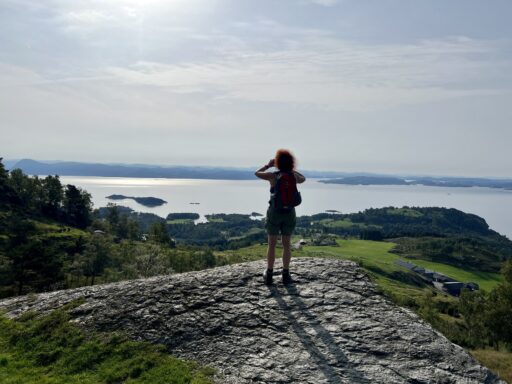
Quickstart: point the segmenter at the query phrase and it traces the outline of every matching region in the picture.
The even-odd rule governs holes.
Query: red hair
[[[296,164],[295,158],[292,153],[288,150],[284,149],[280,149],[276,152],[275,159],[275,165],[280,171],[289,172],[293,171],[295,168],[295,162]]]

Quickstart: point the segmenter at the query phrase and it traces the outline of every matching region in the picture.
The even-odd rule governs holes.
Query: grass
[[[395,264],[395,261],[404,258],[390,252],[396,244],[389,242],[381,242],[365,240],[348,239],[350,240],[337,239],[337,246],[306,246],[302,249],[297,251],[293,251],[293,255],[297,257],[322,257],[339,258],[348,260],[352,260],[360,264],[365,268],[375,271],[382,271],[385,275],[408,272],[406,269]],[[444,274],[455,279],[465,282],[473,281],[479,285],[483,290],[489,290],[496,286],[500,281],[500,275],[495,273],[482,272],[470,270],[466,270],[445,264],[415,259],[413,263]],[[226,258],[228,262],[240,262],[256,260],[265,258],[266,252],[266,245],[254,245],[252,246],[232,251],[216,252],[217,256]],[[291,240],[294,242],[299,238]]]
[[[319,221],[316,223],[323,225],[327,227],[336,228],[343,228],[347,229],[353,227],[359,227],[363,228],[367,226],[361,223],[354,223],[349,219],[338,220],[332,219],[323,219]]]
[[[442,273],[459,281],[466,282],[475,282],[484,290],[489,291],[501,282],[501,275],[497,273],[477,271],[473,270],[465,270],[450,265],[427,261],[425,260],[416,259],[411,261],[414,264]]]
[[[194,220],[192,219],[173,219],[171,220],[167,220],[167,224],[173,225],[174,224],[193,224],[194,222]]]
[[[512,383],[512,353],[508,352],[492,350],[488,349],[478,349],[474,350],[469,351],[475,358],[494,372],[500,376],[500,378],[508,382],[508,383]]]
[[[261,228],[253,228],[255,227],[251,228],[242,235],[240,236],[235,236],[228,238],[228,241],[231,241],[243,239],[247,237],[248,236],[259,234],[265,232],[265,230]]]
[[[34,314],[26,314],[16,322],[0,316],[0,383],[7,384],[94,384],[100,383],[111,384],[117,383],[178,384],[211,384],[214,372],[211,368],[199,367],[196,363],[180,360],[167,354],[163,346],[140,342],[133,342],[118,334],[86,334],[70,322],[65,307],[47,315],[38,317]]]
[[[363,267],[378,268],[387,273],[400,272],[405,272],[405,269],[395,264],[396,260],[401,259],[401,257],[389,252],[396,244],[389,242],[379,242],[364,240],[336,240],[339,246],[335,247],[313,246],[306,246],[300,253],[301,256],[311,256],[332,257],[352,260],[362,264]],[[500,275],[495,273],[483,272],[471,270],[467,270],[441,263],[415,259],[413,263],[444,274],[455,279],[465,282],[473,281],[479,285],[483,290],[490,290],[501,282]]]
[[[58,238],[75,238],[88,236],[88,233],[79,229],[59,224],[54,224],[46,223],[39,221],[32,220],[32,222],[35,226],[37,230],[37,237]]]

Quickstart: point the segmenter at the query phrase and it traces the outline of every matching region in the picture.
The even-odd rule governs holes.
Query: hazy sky
[[[454,175],[512,176],[512,22],[512,0],[94,0],[0,0],[0,157],[109,162],[251,166],[265,163],[279,146],[293,149],[303,169]]]

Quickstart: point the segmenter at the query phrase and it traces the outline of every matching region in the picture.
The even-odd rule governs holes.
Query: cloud
[[[308,0],[312,3],[323,6],[327,7],[331,7],[339,3],[339,0]]]
[[[83,24],[94,24],[109,21],[113,19],[113,16],[107,14],[103,11],[91,9],[85,10],[68,12],[63,15],[63,19],[67,20],[71,23],[76,24],[76,23]]]
[[[387,108],[399,105],[422,103],[442,99],[497,92],[486,86],[467,87],[483,77],[488,67],[495,65],[484,58],[496,48],[490,43],[462,37],[452,37],[441,40],[427,40],[405,45],[389,44],[371,45],[357,44],[329,36],[314,35],[300,41],[291,41],[286,48],[269,51],[248,50],[244,52],[221,49],[222,55],[212,57],[207,61],[175,64],[141,61],[127,67],[110,67],[106,72],[126,85],[164,87],[173,92],[210,94],[219,99],[316,105],[320,107],[353,110],[366,110]]]

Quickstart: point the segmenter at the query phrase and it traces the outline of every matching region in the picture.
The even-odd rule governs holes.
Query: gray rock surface
[[[355,263],[339,260],[299,258],[293,261],[292,275],[295,281],[292,286],[283,286],[275,275],[276,283],[269,287],[262,284],[263,262],[253,262],[201,271],[42,294],[0,301],[0,308],[11,317],[16,317],[29,310],[45,312],[78,298],[86,299],[84,304],[72,310],[73,321],[83,328],[99,331],[123,331],[135,339],[165,344],[172,354],[212,366],[220,371],[219,383],[462,383],[501,383],[496,377],[460,347],[450,342],[410,311],[395,306],[377,292],[375,287]]]

